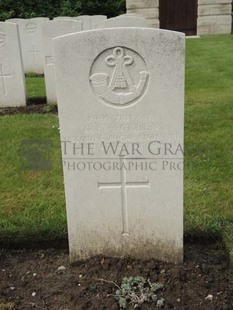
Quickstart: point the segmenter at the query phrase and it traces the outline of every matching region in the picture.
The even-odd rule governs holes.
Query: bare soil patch
[[[50,113],[57,114],[58,110],[57,111],[57,106],[53,105],[48,105],[46,102],[46,98],[41,98],[37,99],[32,100],[34,101],[29,101],[27,105],[28,106],[20,107],[16,107],[0,108],[0,116],[8,115],[23,114],[45,114]]]
[[[229,256],[222,242],[202,241],[203,243],[191,241],[185,243],[185,260],[183,264],[177,264],[165,263],[154,260],[145,261],[135,260],[131,258],[121,259],[102,257],[95,257],[86,261],[82,261],[70,266],[69,261],[68,250],[57,249],[37,250],[1,250],[0,255],[0,309],[44,309],[55,310],[98,309],[115,310],[120,309],[114,295],[117,289],[111,281],[119,285],[124,277],[135,276],[142,276],[154,282],[160,282],[164,284],[165,288],[161,294],[165,301],[164,309],[221,310],[233,310],[233,281],[232,272],[229,268]],[[143,304],[140,309],[156,309],[153,304]],[[206,299],[207,295],[212,295],[212,300]],[[58,270],[62,265],[64,270]]]

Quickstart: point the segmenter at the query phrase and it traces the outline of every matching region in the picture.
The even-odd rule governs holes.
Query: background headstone
[[[142,17],[132,16],[120,16],[118,17],[110,18],[106,20],[102,21],[102,28],[106,28],[123,27],[146,27],[147,25],[146,19]]]
[[[102,21],[107,20],[107,16],[103,15],[95,15],[91,16],[91,29],[97,29],[101,27],[102,23]]]
[[[76,18],[75,17],[65,16],[56,16],[58,17],[54,17],[53,20],[75,20]]]
[[[122,14],[115,17],[142,17],[142,15],[135,13],[124,13],[126,14]]]
[[[9,107],[26,106],[26,99],[25,80],[23,70],[21,52],[20,48],[18,27],[17,24],[5,22],[0,22],[0,107]]]
[[[44,70],[46,90],[47,102],[56,102],[57,100],[55,80],[54,61],[53,50],[53,46],[52,39],[63,35],[81,31],[82,29],[82,23],[78,21],[64,20],[54,20],[43,23],[41,26],[42,36],[43,47],[44,63]]]
[[[102,24],[102,20],[103,21],[107,19],[107,16],[103,15],[92,15],[94,16],[86,15],[82,15],[77,17],[77,20],[82,22],[83,24],[83,30],[88,30],[100,28]]]
[[[82,22],[82,30],[90,30],[91,28],[91,16],[87,15],[80,15],[82,16],[78,16],[77,19],[78,21]]]
[[[31,73],[33,72],[39,74],[44,74],[43,64],[42,43],[41,30],[40,25],[45,22],[49,20],[49,18],[41,17],[36,18],[28,19],[16,19],[12,21],[18,24],[20,37],[20,41],[22,53],[24,70],[25,73]]]
[[[100,254],[120,257],[130,255],[134,257],[146,259],[153,258],[172,261],[181,261],[183,257],[183,170],[184,84],[184,34],[175,32],[142,28],[116,28],[84,32],[55,39],[54,44],[59,113],[63,154],[64,172],[71,261],[83,259]]]
[[[5,20],[6,22],[17,23],[19,21],[25,20],[21,18],[12,18],[10,19]]]

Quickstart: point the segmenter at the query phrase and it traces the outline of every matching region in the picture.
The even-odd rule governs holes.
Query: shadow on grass
[[[47,104],[47,100],[46,97],[35,97],[33,98],[28,98],[27,101],[27,106],[34,105],[43,104]]]

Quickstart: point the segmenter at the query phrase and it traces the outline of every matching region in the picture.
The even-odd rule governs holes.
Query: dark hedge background
[[[43,17],[67,16],[90,15],[106,15],[109,17],[113,17],[123,13],[126,11],[126,0],[62,0],[0,0],[0,20],[3,21],[9,18],[29,18],[38,16]]]

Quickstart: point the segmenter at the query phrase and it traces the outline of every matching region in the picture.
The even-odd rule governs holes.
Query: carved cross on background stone
[[[0,76],[3,92],[3,94],[6,95],[7,93],[5,81],[5,78],[10,78],[13,76],[9,74],[4,74],[3,67],[2,63],[0,66]]]

